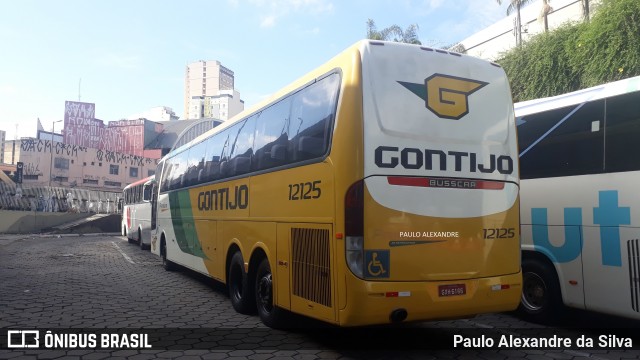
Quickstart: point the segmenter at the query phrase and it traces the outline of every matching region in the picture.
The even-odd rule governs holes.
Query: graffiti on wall
[[[99,161],[105,161],[111,163],[124,164],[140,166],[148,165],[153,164],[157,165],[158,161],[153,159],[147,158],[141,156],[128,154],[124,154],[117,152],[107,150],[103,151],[99,149],[96,156]]]
[[[109,122],[106,126],[103,121],[95,118],[95,104],[70,101],[65,101],[65,107],[64,130],[64,143],[103,150],[107,150],[136,155],[143,156],[144,140],[144,132],[145,120],[124,120]]]
[[[58,155],[65,154],[69,156],[78,156],[78,152],[87,152],[87,148],[82,146],[73,145],[56,142],[54,146],[50,140],[28,139],[21,139],[21,150],[27,152],[50,153],[52,152]]]
[[[23,170],[23,175],[33,176],[42,175],[42,171],[39,168],[40,163],[40,159],[38,158],[35,163],[28,163],[24,165]]]
[[[82,146],[66,144],[54,142],[52,146],[51,140],[27,139],[21,139],[21,151],[28,153],[44,153],[49,154],[52,152],[57,155],[65,155],[69,157],[78,157],[82,155],[83,158],[89,157],[89,160],[95,160],[100,162],[104,161],[108,163],[121,164],[136,165],[140,166],[153,164],[157,165],[159,159],[146,158],[138,155],[128,154],[107,150],[97,150],[95,154],[95,158],[91,159],[88,148]]]

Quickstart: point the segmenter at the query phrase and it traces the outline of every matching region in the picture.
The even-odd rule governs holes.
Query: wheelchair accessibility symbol
[[[365,256],[366,270],[365,277],[370,278],[389,278],[390,272],[390,254],[389,250],[365,250]]]

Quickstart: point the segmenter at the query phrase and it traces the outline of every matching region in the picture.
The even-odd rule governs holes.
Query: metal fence
[[[63,187],[33,186],[21,186],[11,185],[0,182],[0,209],[7,210],[15,210],[45,212],[67,212],[90,213],[103,213],[110,214],[119,212],[118,204],[123,193]]]

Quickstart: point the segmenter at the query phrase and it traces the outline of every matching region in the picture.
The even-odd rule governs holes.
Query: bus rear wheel
[[[258,314],[264,324],[272,328],[283,328],[287,326],[287,315],[286,310],[279,308],[274,304],[273,293],[273,279],[271,269],[267,258],[264,258],[259,265],[256,273],[255,292],[255,298]]]
[[[244,263],[242,255],[238,250],[232,257],[229,264],[228,275],[228,287],[229,295],[232,305],[236,312],[243,314],[250,314],[254,312],[255,308],[255,304],[253,298],[253,289],[249,282],[247,273],[244,270]]]
[[[559,320],[560,312],[563,307],[558,279],[550,264],[545,264],[537,260],[524,258],[522,263],[523,285],[521,300],[518,311],[522,316],[529,320],[544,323],[551,323]]]

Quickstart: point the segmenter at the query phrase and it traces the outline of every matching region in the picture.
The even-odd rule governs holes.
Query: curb
[[[35,238],[50,238],[73,237],[85,237],[108,236],[121,236],[121,233],[117,232],[113,232],[109,233],[99,233],[77,234],[3,234],[9,236],[5,238],[2,233],[0,236],[0,240],[12,238],[16,241],[21,240]]]

